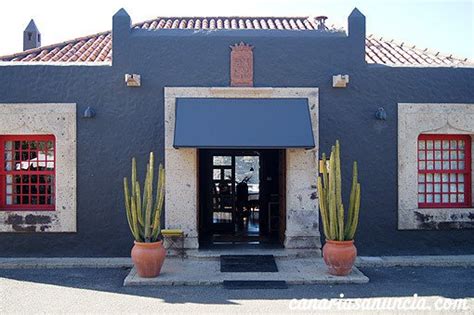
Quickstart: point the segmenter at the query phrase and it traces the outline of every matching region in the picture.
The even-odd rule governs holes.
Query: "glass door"
[[[235,160],[234,156],[212,155],[212,170],[211,193],[212,213],[211,217],[212,223],[212,230],[217,231],[234,233],[235,217],[235,166]]]

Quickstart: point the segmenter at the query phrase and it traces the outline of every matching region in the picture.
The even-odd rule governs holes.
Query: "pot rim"
[[[158,247],[162,245],[163,243],[163,242],[161,239],[160,241],[147,243],[148,242],[139,242],[135,240],[134,243],[135,245],[143,247]]]
[[[332,244],[338,246],[350,245],[354,244],[354,240],[336,241],[338,240],[326,240],[326,243]]]

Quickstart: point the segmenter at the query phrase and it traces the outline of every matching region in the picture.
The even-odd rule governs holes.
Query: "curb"
[[[358,267],[474,267],[474,255],[428,255],[426,256],[382,256],[378,257],[368,256],[361,256],[357,258],[355,265]]]
[[[108,258],[80,257],[64,257],[49,258],[37,257],[35,258],[0,258],[0,269],[38,269],[61,268],[125,268],[134,267],[130,257],[112,257]],[[424,266],[429,267],[474,267],[474,255],[442,255],[438,256],[359,256],[354,264],[358,267],[420,267]]]
[[[66,257],[64,258],[58,257],[56,258],[0,258],[0,269],[35,269],[66,268],[117,268],[132,267],[133,265],[130,257],[97,258],[90,257]]]

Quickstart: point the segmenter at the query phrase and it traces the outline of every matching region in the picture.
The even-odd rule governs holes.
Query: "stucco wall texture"
[[[254,45],[254,84],[258,87],[319,87],[320,125],[320,152],[328,152],[337,138],[341,141],[342,153],[344,196],[348,201],[352,161],[358,160],[362,190],[362,199],[359,229],[356,235],[356,244],[360,255],[445,254],[474,254],[474,230],[397,231],[397,103],[474,103],[474,68],[396,68],[364,64],[362,36],[323,35],[316,32],[226,31],[215,32],[178,30],[144,31],[127,29],[127,17],[119,16],[114,21],[113,65],[0,65],[0,103],[77,103],[77,233],[0,233],[0,256],[128,256],[132,243],[123,208],[122,178],[129,175],[131,157],[138,156],[139,174],[143,177],[147,154],[152,149],[162,159],[164,155],[163,87],[229,87],[229,46],[241,41]],[[340,89],[332,88],[332,74],[350,74],[350,82],[347,88]],[[130,88],[124,84],[124,73],[137,73],[141,75],[142,87]],[[89,105],[98,113],[93,119],[82,119],[82,114]],[[383,106],[387,113],[387,121],[376,120],[374,112]]]

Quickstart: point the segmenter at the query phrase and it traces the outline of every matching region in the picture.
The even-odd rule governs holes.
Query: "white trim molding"
[[[474,228],[474,207],[466,208],[438,208],[434,209],[418,208],[417,187],[418,183],[417,150],[417,142],[419,134],[462,134],[471,135],[471,142],[474,137],[474,104],[436,103],[398,103],[398,229],[403,230],[430,229],[447,229]]]
[[[165,222],[166,228],[180,228],[186,233],[185,248],[198,248],[198,211],[197,198],[198,194],[197,175],[198,166],[196,149],[190,148],[175,149],[173,145],[175,122],[175,113],[176,99],[188,97],[199,98],[307,98],[311,117],[315,148],[310,150],[300,149],[287,149],[287,164],[286,227],[284,244],[286,248],[306,248],[319,249],[321,245],[320,241],[318,203],[315,185],[317,181],[318,171],[319,126],[318,107],[318,88],[283,88],[223,87],[164,87],[165,101],[165,164],[166,169]]]
[[[0,211],[0,232],[76,232],[76,113],[76,103],[29,103],[27,104],[0,104],[0,135],[54,135],[56,147],[55,211]]]

